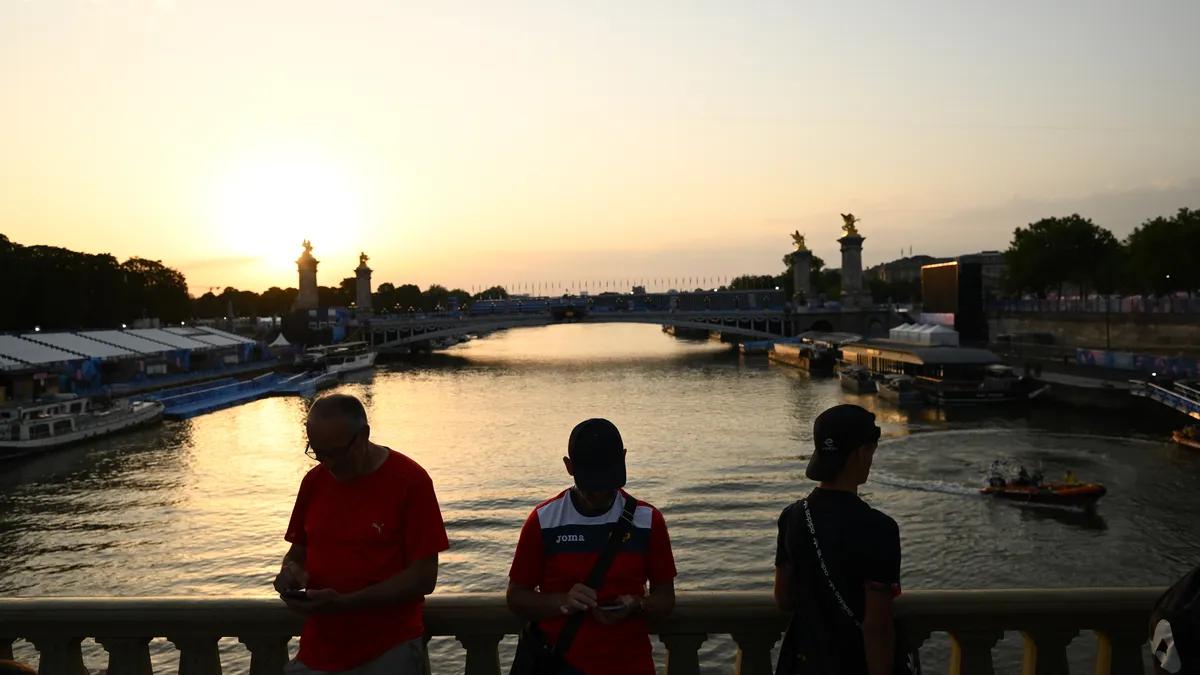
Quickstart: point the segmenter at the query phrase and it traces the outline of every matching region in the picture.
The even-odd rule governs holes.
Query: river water
[[[560,460],[572,425],[587,417],[604,416],[616,422],[626,440],[631,493],[658,506],[666,517],[678,563],[678,590],[770,590],[776,518],[782,508],[812,487],[803,475],[815,415],[846,399],[876,411],[885,434],[863,497],[899,521],[903,548],[902,584],[908,589],[1153,585],[1168,584],[1200,561],[1200,457],[1163,442],[1163,428],[1141,428],[1137,420],[1037,406],[1011,409],[902,412],[875,398],[847,395],[834,380],[817,380],[757,357],[743,358],[717,344],[679,341],[650,326],[554,326],[500,333],[415,362],[390,364],[339,389],[362,397],[371,419],[373,439],[416,458],[433,476],[452,544],[442,560],[438,592],[502,592],[520,526],[533,506],[570,484]],[[267,596],[285,544],[282,537],[298,484],[312,462],[303,455],[305,401],[278,397],[69,450],[0,470],[0,596]],[[1042,468],[1050,478],[1070,467],[1080,479],[1105,482],[1110,490],[1095,513],[995,502],[979,498],[977,489],[989,463],[998,458]],[[733,648],[728,639],[712,638],[703,650],[711,672],[733,672]],[[451,639],[431,644],[435,673],[460,671],[463,654]],[[1010,634],[996,650],[1000,673],[1016,668],[1021,638]],[[224,642],[226,673],[243,673],[248,663],[242,646]],[[926,666],[941,670],[948,640],[942,635],[928,643]],[[155,643],[156,669],[173,671],[176,658],[168,643]],[[1089,657],[1094,641],[1082,636],[1071,649],[1078,668]],[[88,666],[102,667],[103,653],[89,645]],[[18,657],[36,659],[28,645],[17,643]]]

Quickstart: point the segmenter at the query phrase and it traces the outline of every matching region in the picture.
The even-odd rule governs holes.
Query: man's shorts
[[[342,671],[337,675],[430,675],[430,667],[424,637],[419,637],[404,642],[371,661],[349,670]],[[297,659],[293,659],[284,669],[284,675],[334,675],[328,672],[311,669]]]

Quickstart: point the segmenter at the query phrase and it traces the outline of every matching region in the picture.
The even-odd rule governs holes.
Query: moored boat
[[[842,388],[852,393],[861,394],[867,394],[876,393],[878,389],[877,383],[872,377],[871,371],[867,367],[850,365],[839,370],[839,378]]]
[[[328,373],[337,374],[373,368],[378,353],[366,342],[359,341],[309,348],[305,354],[298,356],[294,364],[295,369],[301,372],[316,369],[322,369]]]
[[[862,366],[877,374],[904,374],[913,378],[913,387],[930,403],[941,406],[1005,403],[1031,400],[1045,391],[1046,386],[1029,377],[1019,377],[994,353],[987,350],[942,344],[921,344],[879,339],[871,339],[842,346],[843,359],[850,365]]]
[[[887,375],[884,380],[878,384],[878,394],[880,398],[888,401],[897,406],[918,406],[924,403],[924,395],[914,387],[915,380],[911,376],[903,375]]]
[[[60,394],[35,402],[0,406],[0,459],[8,459],[36,453],[157,423],[163,419],[164,405],[157,401],[144,401],[118,400],[107,403],[70,394]]]

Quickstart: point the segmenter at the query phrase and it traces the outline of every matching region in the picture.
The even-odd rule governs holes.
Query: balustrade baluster
[[[482,634],[484,635],[468,634],[466,635],[455,635],[456,639],[461,643],[466,651],[465,675],[501,675],[498,652],[498,644],[504,635]]]
[[[27,640],[32,643],[39,653],[39,675],[87,675],[88,672],[83,662],[80,644],[83,638],[79,637],[55,636],[27,636]]]
[[[248,636],[239,638],[239,642],[246,646],[251,654],[251,662],[249,675],[281,675],[289,660],[288,644],[291,637],[283,635],[277,636]]]
[[[703,643],[707,638],[707,634],[664,634],[659,636],[660,640],[667,648],[666,675],[699,675],[700,669],[698,652]]]
[[[1021,631],[1025,641],[1022,675],[1069,675],[1066,648],[1078,634],[1078,629],[1050,629],[1040,630]]]
[[[1098,642],[1094,675],[1144,675],[1146,667],[1142,649],[1148,641],[1147,634],[1144,630],[1106,630],[1096,631]]]
[[[992,650],[995,645],[1002,637],[1003,633],[999,631],[961,631],[957,630],[949,632],[953,641],[950,662],[950,675],[994,675],[994,668],[992,654]]]
[[[772,675],[774,668],[771,659],[771,651],[781,634],[777,632],[766,632],[764,633],[735,633],[731,635],[739,647],[735,671],[736,675]]]
[[[178,638],[170,637],[166,638],[173,643],[180,652],[179,675],[221,675],[221,666],[218,647],[218,637],[212,636],[189,636]]]
[[[151,638],[119,638],[104,637],[95,639],[109,654],[107,675],[153,675],[148,646]]]

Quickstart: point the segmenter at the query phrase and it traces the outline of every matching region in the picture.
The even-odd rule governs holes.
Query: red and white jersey
[[[523,526],[509,577],[517,585],[540,588],[543,593],[567,592],[575,583],[584,583],[606,542],[609,531],[622,514],[624,499],[617,499],[607,513],[593,517],[584,516],[576,510],[569,489],[535,508]],[[671,582],[677,574],[664,517],[654,506],[638,500],[632,527],[597,593],[600,604],[609,604],[621,595],[645,596],[647,584]],[[650,642],[645,621],[636,617],[608,626],[601,625],[589,614],[585,617],[566,657],[569,664],[589,675],[654,673]],[[540,622],[549,644],[556,641],[566,618],[557,617]]]

